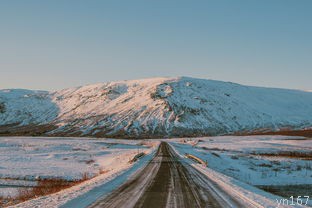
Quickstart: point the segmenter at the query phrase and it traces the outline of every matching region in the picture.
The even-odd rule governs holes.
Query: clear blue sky
[[[91,83],[158,76],[187,76],[228,81],[251,85],[303,89],[312,89],[312,0],[217,0],[213,1],[187,0],[135,0],[113,1],[97,0],[83,1],[75,0],[60,1],[56,0],[44,1],[2,0],[0,4],[0,88],[23,88],[51,90]]]

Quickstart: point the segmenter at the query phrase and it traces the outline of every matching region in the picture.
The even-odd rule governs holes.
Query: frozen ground
[[[177,148],[182,154],[189,153],[194,155],[208,162],[209,167],[220,172],[252,185],[284,185],[307,184],[312,184],[312,139],[300,137],[272,136],[224,136],[222,137],[216,137],[189,139],[175,139],[173,146]]]
[[[116,173],[130,167],[129,161],[139,152],[151,153],[152,147],[158,142],[146,142],[142,140],[120,140],[100,139],[78,138],[42,138],[20,137],[0,137],[0,196],[14,196],[19,188],[24,187],[30,187],[35,185],[37,179],[42,178],[60,178],[68,180],[75,180],[80,179],[86,174],[90,177],[96,176],[102,173]]]
[[[141,170],[153,156],[160,140],[127,140],[105,139],[73,138],[42,138],[20,137],[1,137],[0,142],[0,193],[4,196],[14,193],[14,186],[33,186],[37,178],[42,177],[52,178],[59,177],[70,180],[80,178],[85,172],[95,177],[80,184],[51,195],[37,198],[15,206],[16,207],[81,207],[94,201],[99,197],[109,193],[128,179],[132,175]],[[186,153],[192,154],[208,162],[208,168],[198,164],[184,157],[188,163],[207,176],[219,186],[234,197],[244,200],[249,204],[254,202],[262,207],[276,205],[275,200],[281,198],[260,190],[254,187],[260,185],[283,185],[312,184],[311,156],[312,148],[312,140],[308,138],[279,136],[225,136],[221,137],[186,138],[165,139],[183,158]],[[138,153],[144,151],[147,155],[134,164],[128,161]],[[11,178],[15,180],[8,180],[4,178]]]
[[[292,196],[295,198],[299,196],[311,196],[311,192],[310,188],[312,183],[312,161],[311,157],[312,147],[312,139],[299,137],[271,136],[245,136],[243,137],[221,137],[199,138],[194,139],[186,138],[176,139],[170,143],[179,154],[184,158],[186,153],[194,155],[208,163],[208,167],[204,167],[202,164],[198,164],[190,159],[185,159],[193,166],[228,192],[244,200],[251,202],[253,201],[266,207],[282,207],[278,204],[283,200]],[[276,196],[255,187],[263,184],[267,187],[279,187],[279,192],[272,191]],[[307,200],[308,205],[312,206],[311,200]],[[303,198],[305,204],[307,198]],[[289,207],[296,207],[296,204]],[[291,191],[288,187],[292,187]]]

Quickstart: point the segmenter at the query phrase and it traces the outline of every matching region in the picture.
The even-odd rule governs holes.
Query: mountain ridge
[[[47,91],[12,89],[0,90],[0,134],[5,135],[30,135],[28,134],[51,136],[80,136],[138,138],[200,136],[230,134],[235,132],[272,131],[277,131],[281,129],[303,129],[312,127],[312,93],[303,91],[274,88],[251,87],[230,82],[183,77],[172,78],[162,77],[133,80],[118,81],[94,84],[49,92]]]

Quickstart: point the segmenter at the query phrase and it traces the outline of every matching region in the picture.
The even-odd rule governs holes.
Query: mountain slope
[[[267,88],[252,87],[226,82],[180,77],[182,78],[153,78],[149,79],[113,82],[91,85],[52,92],[21,90],[0,90],[0,133],[5,134],[30,134],[34,132],[45,135],[115,137],[151,137],[174,136],[194,136],[224,134],[243,131],[276,130],[283,128],[306,128],[312,126],[312,93],[303,91]]]

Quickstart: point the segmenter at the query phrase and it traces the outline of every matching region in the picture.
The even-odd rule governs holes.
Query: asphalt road
[[[194,168],[183,161],[172,149],[167,143],[162,142],[154,158],[140,171],[121,186],[114,191],[109,195],[99,199],[89,207],[92,208],[130,208],[134,207],[153,208],[162,208],[167,207],[182,208],[205,207],[246,207],[246,205],[240,203],[239,199],[234,199],[223,190],[216,184]]]

